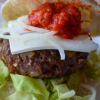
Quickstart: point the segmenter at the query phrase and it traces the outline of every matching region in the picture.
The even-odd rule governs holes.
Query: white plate
[[[97,37],[93,38],[93,40],[94,41],[98,44],[99,44],[98,52],[99,50],[100,52],[100,37]],[[97,100],[100,100],[100,84],[97,88]],[[0,28],[2,25],[3,20],[4,21],[2,17],[1,16],[1,11],[0,13]],[[2,4],[3,3],[0,3],[0,9]]]

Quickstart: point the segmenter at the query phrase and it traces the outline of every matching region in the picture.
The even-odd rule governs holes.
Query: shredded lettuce
[[[6,79],[4,78],[7,78],[9,74],[8,69],[7,68],[1,60],[0,61],[0,88],[2,88],[5,84],[6,86]]]
[[[6,80],[2,77],[0,77],[0,88],[2,88],[5,84],[6,86]]]
[[[60,97],[58,97],[58,94],[59,93],[55,92],[51,94],[49,98],[49,100],[56,100]]]
[[[6,100],[37,100],[35,96],[33,96],[35,95],[31,93],[21,92],[16,91],[13,95],[9,96]]]
[[[9,73],[7,68],[1,60],[0,61],[0,76],[4,78],[8,77]]]
[[[74,90],[70,91],[69,90],[67,86],[67,84],[62,84],[62,82],[63,82],[67,79],[69,78],[55,78],[57,79],[52,79],[51,82],[53,86],[53,91],[51,91],[55,93],[51,96],[52,100],[53,98],[57,98],[58,96],[58,99],[66,99],[71,97],[75,95],[75,91]],[[64,81],[64,79],[65,79],[65,80]]]
[[[48,90],[45,89],[44,94],[42,95],[35,94],[35,96],[37,99],[38,100],[48,100],[50,94]]]
[[[42,80],[43,79],[37,79],[26,76],[14,74],[16,75],[13,74],[10,74],[11,77],[15,88],[16,90],[17,91],[31,93],[39,94],[43,95],[45,91],[45,86]]]
[[[60,85],[56,85],[54,88],[57,90],[59,99],[66,99],[71,97],[75,95],[75,91],[74,90],[70,91],[69,90],[66,84],[62,84]]]
[[[43,95],[35,95],[31,93],[22,92],[16,91],[16,92],[7,98],[6,100],[48,100],[48,95],[46,94],[48,94],[46,90],[46,93]]]
[[[83,100],[83,98],[79,96],[74,96],[70,99],[79,100]],[[89,100],[89,99],[88,98],[88,100]]]
[[[77,72],[71,75],[70,76],[69,81],[68,79],[67,84],[70,90],[72,90],[72,89],[76,91],[80,80],[80,71],[77,71]]]
[[[88,61],[87,62],[87,66],[89,66],[85,69],[81,71],[84,72],[85,72],[85,73],[88,77],[92,77],[92,78],[97,80],[100,81],[100,60],[96,53],[96,51],[92,51],[91,54],[91,55]]]

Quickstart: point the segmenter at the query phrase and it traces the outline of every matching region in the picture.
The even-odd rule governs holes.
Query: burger
[[[0,99],[3,100],[95,100],[96,92],[95,88],[99,84],[100,76],[100,61],[96,53],[97,47],[98,49],[98,45],[92,41],[92,36],[100,34],[100,27],[99,29],[100,21],[100,9],[96,2],[92,2],[83,0],[41,0],[43,1],[37,0],[7,0],[2,7],[1,12],[2,16],[8,23],[8,27],[5,27],[0,30],[0,57],[1,61],[0,62],[1,66],[0,71],[1,69],[0,80],[1,84],[0,89]]]

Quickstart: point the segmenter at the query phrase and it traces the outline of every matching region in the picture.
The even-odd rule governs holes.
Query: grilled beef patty
[[[14,74],[16,73],[29,76],[32,77],[47,78],[60,77],[67,76],[73,73],[79,69],[84,67],[85,64],[87,60],[87,58],[89,54],[87,53],[79,52],[69,51],[65,51],[66,55],[66,56],[65,60],[60,60],[60,58],[59,51],[57,50],[40,50],[28,52],[23,53],[19,54],[12,55],[10,51],[9,42],[10,41],[3,39],[5,40],[1,39],[3,40],[0,40],[1,44],[0,43],[1,47],[0,56],[2,61],[3,61],[8,68],[9,72]]]

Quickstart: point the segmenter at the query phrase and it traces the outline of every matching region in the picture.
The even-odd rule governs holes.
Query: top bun
[[[97,22],[97,28],[92,32],[94,36],[95,34],[98,35],[100,34],[100,27],[99,29],[100,23],[100,13],[97,12],[100,12],[100,9],[98,3],[93,0],[7,0],[4,4],[1,9],[1,14],[4,19],[4,20],[8,21],[13,20],[15,20],[19,17],[24,15],[28,15],[31,11],[37,9],[38,7],[46,2],[52,3],[56,2],[60,2],[62,1],[66,3],[72,3],[77,6],[77,5],[81,5],[81,6],[85,8],[83,9],[81,9],[81,14],[86,16],[89,21],[90,19],[91,20],[91,17],[95,12],[95,18]],[[92,6],[93,10],[92,8],[92,12],[91,9],[87,9],[86,7],[90,8],[88,7]],[[91,24],[91,21],[90,22],[90,24],[89,22],[87,26],[87,24],[83,24],[87,27],[89,25]]]

